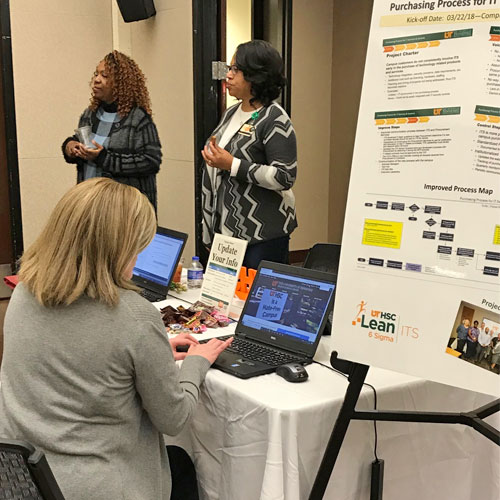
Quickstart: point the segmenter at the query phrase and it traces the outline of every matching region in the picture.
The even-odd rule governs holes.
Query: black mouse
[[[279,366],[276,370],[277,375],[281,376],[286,380],[290,382],[305,382],[308,378],[308,374],[304,366],[298,363],[293,362]]]
[[[176,351],[179,352],[188,352],[188,350],[190,346],[189,344],[184,344],[186,345],[179,345],[176,347]]]

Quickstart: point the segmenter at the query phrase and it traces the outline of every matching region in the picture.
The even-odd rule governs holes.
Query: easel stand
[[[400,411],[359,411],[354,409],[356,405],[366,377],[369,366],[337,358],[338,352],[332,351],[330,360],[332,367],[348,376],[349,383],[343,403],[333,429],[308,500],[322,500],[346,433],[351,420],[365,420],[459,424],[471,426],[493,442],[500,446],[500,432],[496,429],[482,420],[500,410],[500,398],[475,410],[465,413],[418,412]]]

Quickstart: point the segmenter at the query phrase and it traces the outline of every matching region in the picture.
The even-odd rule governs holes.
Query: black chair
[[[23,441],[0,438],[0,499],[19,500],[65,500],[61,492],[44,454],[36,449],[30,444]]]
[[[337,244],[323,243],[316,243],[309,251],[302,267],[330,273],[337,279],[340,255],[341,245]],[[331,333],[332,325],[333,311],[331,311],[322,333],[324,335],[328,335]]]
[[[337,244],[323,243],[316,243],[309,251],[307,255],[303,266],[304,268],[313,269],[330,273],[337,276],[340,256],[341,245]]]

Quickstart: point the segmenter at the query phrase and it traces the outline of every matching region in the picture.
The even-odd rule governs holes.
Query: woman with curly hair
[[[257,40],[239,44],[228,68],[226,79],[229,94],[241,101],[227,110],[202,151],[206,166],[203,173],[203,241],[207,247],[211,245],[214,232],[247,240],[248,244],[244,265],[256,269],[260,261],[264,259],[288,264],[289,236],[297,226],[295,211],[295,199],[291,189],[295,181],[297,173],[297,156],[295,132],[288,115],[279,104],[275,103],[285,83],[282,60],[277,50],[266,41]]]
[[[84,111],[79,120],[78,127],[91,126],[90,140],[93,146],[83,144],[77,135],[67,138],[62,145],[63,154],[66,161],[77,165],[77,183],[93,177],[107,177],[136,188],[146,195],[157,211],[157,198],[156,175],[159,170],[162,156],[161,146],[156,127],[151,118],[151,103],[144,76],[138,65],[129,57],[115,50],[104,57],[97,67],[91,81],[92,90],[89,107]]]

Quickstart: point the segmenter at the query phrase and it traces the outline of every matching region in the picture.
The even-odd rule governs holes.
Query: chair
[[[30,444],[23,441],[0,438],[0,499],[19,500],[65,500],[61,492],[44,454],[36,449]]]
[[[341,245],[337,244],[323,243],[316,243],[309,251],[307,255],[303,266],[304,268],[313,269],[330,273],[337,276],[340,256]]]
[[[334,275],[335,279],[337,279],[340,255],[341,245],[337,244],[323,243],[316,243],[309,251],[302,267],[327,272]],[[330,335],[332,327],[333,311],[331,311],[322,333],[324,335]]]

